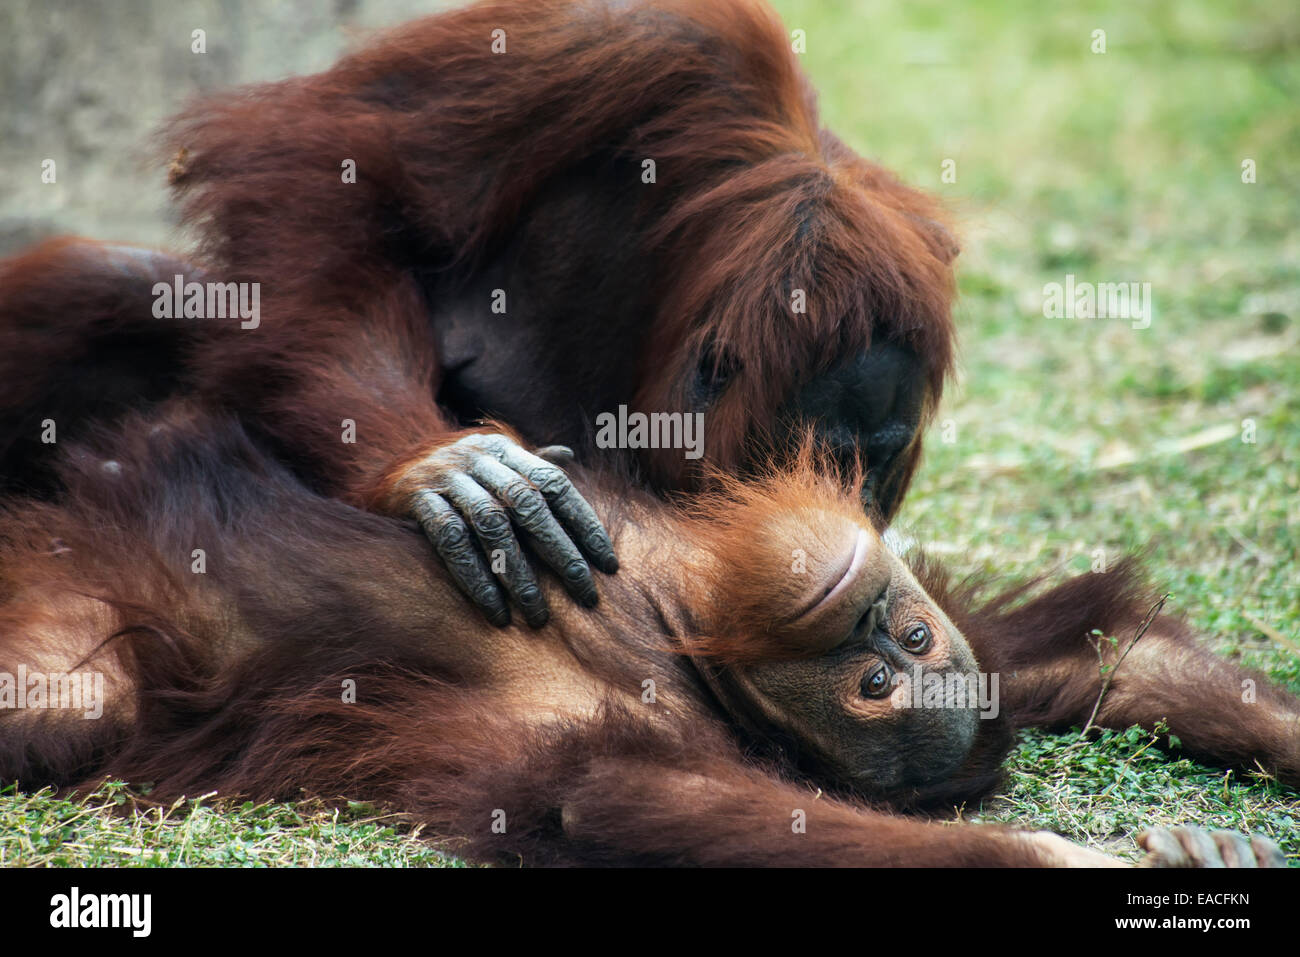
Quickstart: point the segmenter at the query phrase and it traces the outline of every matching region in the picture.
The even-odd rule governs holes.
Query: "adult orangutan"
[[[1116,861],[1047,833],[932,822],[898,812],[978,798],[992,787],[1015,726],[1084,722],[1101,692],[1091,628],[1127,640],[1148,608],[1126,569],[1081,577],[1008,612],[1004,600],[978,611],[923,565],[911,571],[886,549],[854,496],[813,470],[808,455],[760,481],[730,484],[683,511],[577,468],[573,477],[613,535],[624,565],[595,610],[560,601],[548,628],[491,627],[463,600],[412,524],[362,511],[309,490],[233,420],[181,401],[62,449],[59,501],[10,500],[0,517],[0,694],[42,694],[41,708],[0,710],[0,779],[26,785],[90,783],[105,774],[153,783],[153,798],[209,792],[265,798],[344,794],[401,809],[471,860],[611,864],[1102,865]],[[1175,620],[1159,616],[1122,664],[1096,715],[1104,727],[1168,720],[1189,753],[1226,764],[1261,765],[1292,786],[1300,782],[1300,703],[1256,675],[1258,699],[1246,706],[1239,695],[1246,672],[1195,646]],[[1264,838],[1180,827],[1141,835],[1148,865],[1253,866],[1281,864],[1278,848]],[[84,673],[104,676],[97,700],[52,697]],[[976,672],[1001,675],[992,700],[964,694]],[[897,676],[927,674],[925,700],[896,687]],[[931,701],[931,677],[945,689]]]
[[[173,127],[175,184],[205,244],[194,262],[122,247],[59,241],[0,265],[0,672],[33,676],[88,669],[106,677],[108,721],[86,722],[49,708],[0,711],[0,778],[74,784],[108,773],[154,784],[158,796],[211,788],[262,796],[347,793],[400,805],[482,860],[516,853],[541,862],[1062,864],[1100,861],[1052,836],[930,824],[863,805],[928,806],[986,792],[1014,725],[1081,722],[1101,691],[1089,630],[1131,634],[1145,608],[1124,571],[1080,578],[1011,611],[999,603],[980,611],[922,567],[919,581],[879,546],[877,527],[893,513],[919,455],[918,433],[950,366],[951,243],[928,203],[821,131],[780,28],[764,9],[742,2],[529,3],[487,3],[407,27],[326,73],[200,104]],[[1106,727],[1167,720],[1189,753],[1298,780],[1295,700],[1263,683],[1256,706],[1239,701],[1240,670],[1196,648],[1176,622],[1161,617],[1135,647],[1097,713]],[[594,416],[625,404],[644,413],[705,415],[704,457],[690,460],[681,449],[616,450],[611,473],[564,472],[503,432],[469,432],[467,422],[493,412],[533,443],[566,442],[595,462]],[[846,496],[796,457],[764,482],[734,484],[683,514],[625,484],[627,474],[656,490],[703,490],[711,476],[751,474],[798,445],[809,428],[862,483]],[[961,707],[894,708],[883,693],[916,662],[939,675],[1001,674],[1000,716],[986,720]],[[1148,837],[1153,862],[1276,863],[1271,845],[1192,829]],[[247,321],[166,315],[175,276],[259,292]],[[587,561],[612,570],[616,545],[625,565],[597,609],[553,602],[561,587],[591,606],[596,588]],[[549,595],[557,614],[542,632],[509,623],[508,595],[532,626],[546,621]],[[487,628],[452,588],[455,583],[502,628]],[[558,573],[536,577],[524,547]]]
[[[920,456],[920,427],[934,407],[952,359],[950,308],[954,246],[933,204],[823,130],[782,26],[759,0],[641,0],[576,4],[567,0],[494,0],[404,26],[326,72],[201,101],[170,127],[175,189],[203,244],[193,262],[132,249],[59,241],[0,266],[0,463],[8,488],[44,489],[52,462],[47,423],[69,439],[92,417],[184,390],[236,415],[315,489],[385,514],[418,517],[471,597],[499,624],[509,620],[509,599],[536,625],[548,610],[515,535],[520,532],[585,605],[597,595],[589,561],[607,572],[617,566],[608,538],[560,474],[549,472],[542,496],[518,472],[537,464],[504,439],[433,455],[457,429],[494,415],[536,444],[566,443],[586,462],[614,456],[634,479],[658,490],[698,490],[710,467],[732,475],[785,450],[810,425],[848,468],[864,467],[863,503],[882,523],[894,514]],[[624,408],[678,425],[703,420],[702,458],[681,448],[599,449],[596,417]],[[194,282],[242,283],[259,291],[260,311],[254,321],[170,317],[166,303],[176,275]],[[482,547],[450,554],[444,539],[472,532]],[[654,426],[655,446],[683,444]]]

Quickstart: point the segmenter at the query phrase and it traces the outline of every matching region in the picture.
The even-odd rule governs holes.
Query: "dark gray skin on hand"
[[[572,460],[571,449],[551,445],[532,454],[501,434],[469,435],[434,453],[424,465],[436,476],[415,497],[411,509],[460,589],[483,610],[491,622],[504,627],[511,621],[506,595],[524,612],[527,623],[540,628],[550,615],[534,573],[520,546],[520,536],[529,541],[535,554],[556,573],[574,599],[587,608],[597,604],[596,588],[585,553],[603,572],[614,573],[618,566],[611,541],[590,504],[579,494],[557,463]]]
[[[464,426],[493,417],[539,442],[573,447],[585,463],[604,452],[593,447],[594,416],[633,401],[646,341],[653,284],[648,262],[636,246],[610,238],[637,235],[636,178],[614,168],[597,166],[560,179],[535,206],[524,224],[468,285],[446,286],[436,273],[422,274],[441,371],[438,403]],[[923,418],[927,386],[921,364],[912,350],[892,342],[878,342],[863,354],[835,358],[793,393],[773,424],[772,446],[755,444],[756,459],[797,446],[809,426],[847,471],[864,462],[863,506],[876,514],[892,515],[906,487],[907,464]],[[680,390],[705,416],[727,389],[731,366],[705,351]],[[499,588],[479,563],[464,576],[463,589],[495,621],[500,621]],[[506,291],[505,312],[491,311],[496,290]]]
[[[650,326],[651,268],[633,247],[608,238],[635,234],[637,204],[625,185],[637,178],[597,168],[557,182],[522,227],[468,284],[444,285],[439,273],[414,268],[424,286],[440,370],[439,405],[462,425],[496,417],[541,443],[576,448],[585,462],[602,453],[592,446],[594,414],[631,403]],[[546,622],[548,613],[523,543],[560,576],[577,602],[590,606],[596,594],[595,578],[573,556],[582,552],[599,570],[613,571],[617,560],[604,554],[609,539],[597,521],[554,512],[553,500],[568,495],[574,510],[587,508],[561,471],[572,457],[555,448],[542,456],[554,462],[544,479],[561,490],[548,493],[518,468],[510,476],[493,467],[505,448],[478,449],[479,465],[462,460],[472,450],[458,443],[439,466],[441,475],[411,507],[464,591],[494,623],[508,624],[512,602],[534,626]],[[809,426],[847,468],[865,453],[864,507],[891,514],[905,487],[907,455],[916,439],[924,408],[925,384],[919,361],[906,347],[879,342],[865,353],[835,360],[799,387],[780,411],[772,438],[778,450],[796,445]],[[150,343],[149,351],[167,360],[145,379],[107,363],[116,351],[100,350],[95,373],[75,380],[94,388],[61,383],[55,396],[70,409],[79,401],[102,406],[105,395],[123,403],[179,386],[172,379],[188,336],[206,334],[207,326],[151,325],[149,334],[177,339]],[[706,349],[687,370],[681,392],[705,416],[726,392],[735,367]],[[198,277],[198,269],[177,259],[159,267],[154,253],[115,247],[131,290],[148,289],[153,275],[139,272],[140,267]],[[13,451],[7,476],[28,479],[24,464],[36,459],[22,445]],[[490,311],[496,289],[508,291],[504,314]],[[550,523],[537,511],[538,493],[554,514]],[[490,556],[498,548],[506,559],[495,572]],[[37,435],[37,429],[14,426],[9,433]],[[40,409],[58,408],[50,397],[41,397]]]
[[[916,439],[923,415],[924,385],[918,360],[909,350],[885,343],[843,362],[806,384],[783,410],[777,442],[791,452],[811,425],[814,436],[848,475],[860,461],[866,465],[861,490],[863,509],[878,514],[893,514],[905,487],[906,453]],[[509,382],[526,381],[525,368],[537,375],[535,359],[515,355],[501,344],[487,350],[502,382],[493,383],[461,352],[461,370],[449,370],[450,386],[442,401],[473,392],[474,405],[458,407],[451,401],[452,411],[467,421],[488,416],[503,417],[504,410],[513,410],[510,424],[526,433],[541,432],[550,441],[565,441],[565,445],[550,447],[567,451],[567,445],[587,446],[589,440],[579,402],[590,397],[572,397],[566,415],[537,414],[545,407],[527,404]],[[494,621],[502,625],[509,620],[494,580],[483,562],[466,560],[453,573],[459,585]],[[545,563],[559,572],[575,544],[589,553],[601,552],[604,529],[598,526],[578,528],[573,541],[555,535],[534,541]],[[532,576],[511,560],[515,580],[501,579],[507,590],[524,609],[530,625],[546,621],[545,604]],[[584,606],[595,604],[595,587],[588,570],[573,580],[565,578],[566,586]],[[505,540],[510,524],[502,521],[497,529],[480,530],[480,542],[486,532],[496,546],[517,554],[519,543]],[[614,408],[630,399],[627,395],[593,402],[591,408]],[[572,421],[572,435],[552,427],[556,420]],[[481,496],[462,496],[450,504],[468,506]],[[559,371],[542,376],[547,382],[570,373]],[[716,398],[726,383],[708,383]],[[519,362],[519,376],[511,376],[511,361]],[[609,572],[616,563],[600,562],[601,569]],[[691,394],[709,394],[697,383]],[[506,503],[511,517],[517,517],[518,509]],[[563,461],[554,451],[547,457]],[[569,486],[573,498],[583,501]],[[495,400],[494,384],[501,396]]]

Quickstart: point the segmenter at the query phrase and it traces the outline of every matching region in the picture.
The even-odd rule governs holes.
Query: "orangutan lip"
[[[825,593],[809,607],[797,614],[795,618],[801,618],[819,611],[824,607],[836,601],[851,585],[865,564],[868,551],[869,542],[866,530],[858,529],[854,548],[835,584],[829,587]]]

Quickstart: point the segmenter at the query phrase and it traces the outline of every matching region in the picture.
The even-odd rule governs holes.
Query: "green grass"
[[[335,808],[312,802],[297,805],[222,802],[215,806],[201,796],[165,807],[139,808],[132,790],[115,781],[80,799],[62,799],[46,791],[30,795],[15,795],[10,788],[0,800],[0,866],[195,866],[220,867],[318,866],[360,867],[462,866],[456,859],[441,853],[402,823],[399,815],[385,814],[364,803]]]
[[[993,572],[1009,576],[1086,571],[1099,548],[1110,562],[1130,550],[1146,550],[1153,578],[1217,651],[1262,670],[1300,694],[1300,606],[1294,530],[1300,503],[1300,118],[1300,20],[1284,3],[1238,2],[1081,3],[1062,7],[1022,2],[874,4],[858,0],[777,0],[788,26],[807,32],[805,63],[821,91],[825,121],[853,146],[948,202],[961,231],[961,370],[929,435],[927,458],[899,523],[960,572]],[[393,821],[365,808],[337,814],[313,805],[180,806],[164,814],[115,814],[126,793],[114,786],[81,803],[31,795],[0,797],[0,864],[444,864],[446,860]],[[1027,734],[1012,759],[1008,791],[962,817],[1046,828],[1113,853],[1133,854],[1132,833],[1154,824],[1191,823],[1266,832],[1300,863],[1300,795],[1263,778],[1209,769],[1156,747],[1135,729],[1078,744],[1072,735]],[[1043,286],[1070,273],[1091,282],[1149,281],[1156,308],[1150,328],[1137,330],[1121,320],[1043,319]],[[1090,53],[1091,31],[1107,30],[1107,53]],[[1241,162],[1256,161],[1257,183],[1241,183]],[[956,183],[940,181],[943,160],[956,160]],[[1254,422],[1255,443],[1241,441],[1244,420]]]
[[[1014,3],[884,5],[811,2],[779,3],[790,26],[808,30],[807,65],[822,90],[825,117],[852,145],[947,201],[964,239],[960,274],[961,371],[930,433],[926,461],[899,522],[958,571],[1016,576],[1086,572],[1099,548],[1108,561],[1144,549],[1154,581],[1173,595],[1168,608],[1188,617],[1215,650],[1257,668],[1300,693],[1300,609],[1294,529],[1300,506],[1300,139],[1299,19],[1275,5],[1201,2],[1051,6]],[[1132,833],[1152,824],[1191,823],[1267,832],[1300,864],[1300,795],[1269,781],[1210,769],[1158,749],[1137,729],[1078,746],[1072,735],[1027,734],[1013,758],[1008,791],[963,816],[1051,830],[1111,852],[1132,853]],[[1156,309],[1149,329],[1116,320],[1043,318],[1043,286],[1068,274],[1091,282],[1149,281]],[[1088,51],[1094,28],[1107,30],[1107,53]],[[1241,183],[1241,161],[1256,161],[1257,183]],[[941,163],[957,162],[957,182],[941,181]],[[1255,443],[1242,442],[1243,421],[1253,420]]]

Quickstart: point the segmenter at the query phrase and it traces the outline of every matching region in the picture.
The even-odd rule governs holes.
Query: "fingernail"
[[[544,447],[536,450],[535,454],[542,458],[552,462],[552,464],[561,464],[554,461],[556,459],[561,459],[566,462],[570,462],[575,459],[575,454],[571,448],[561,445],[553,445]]]

